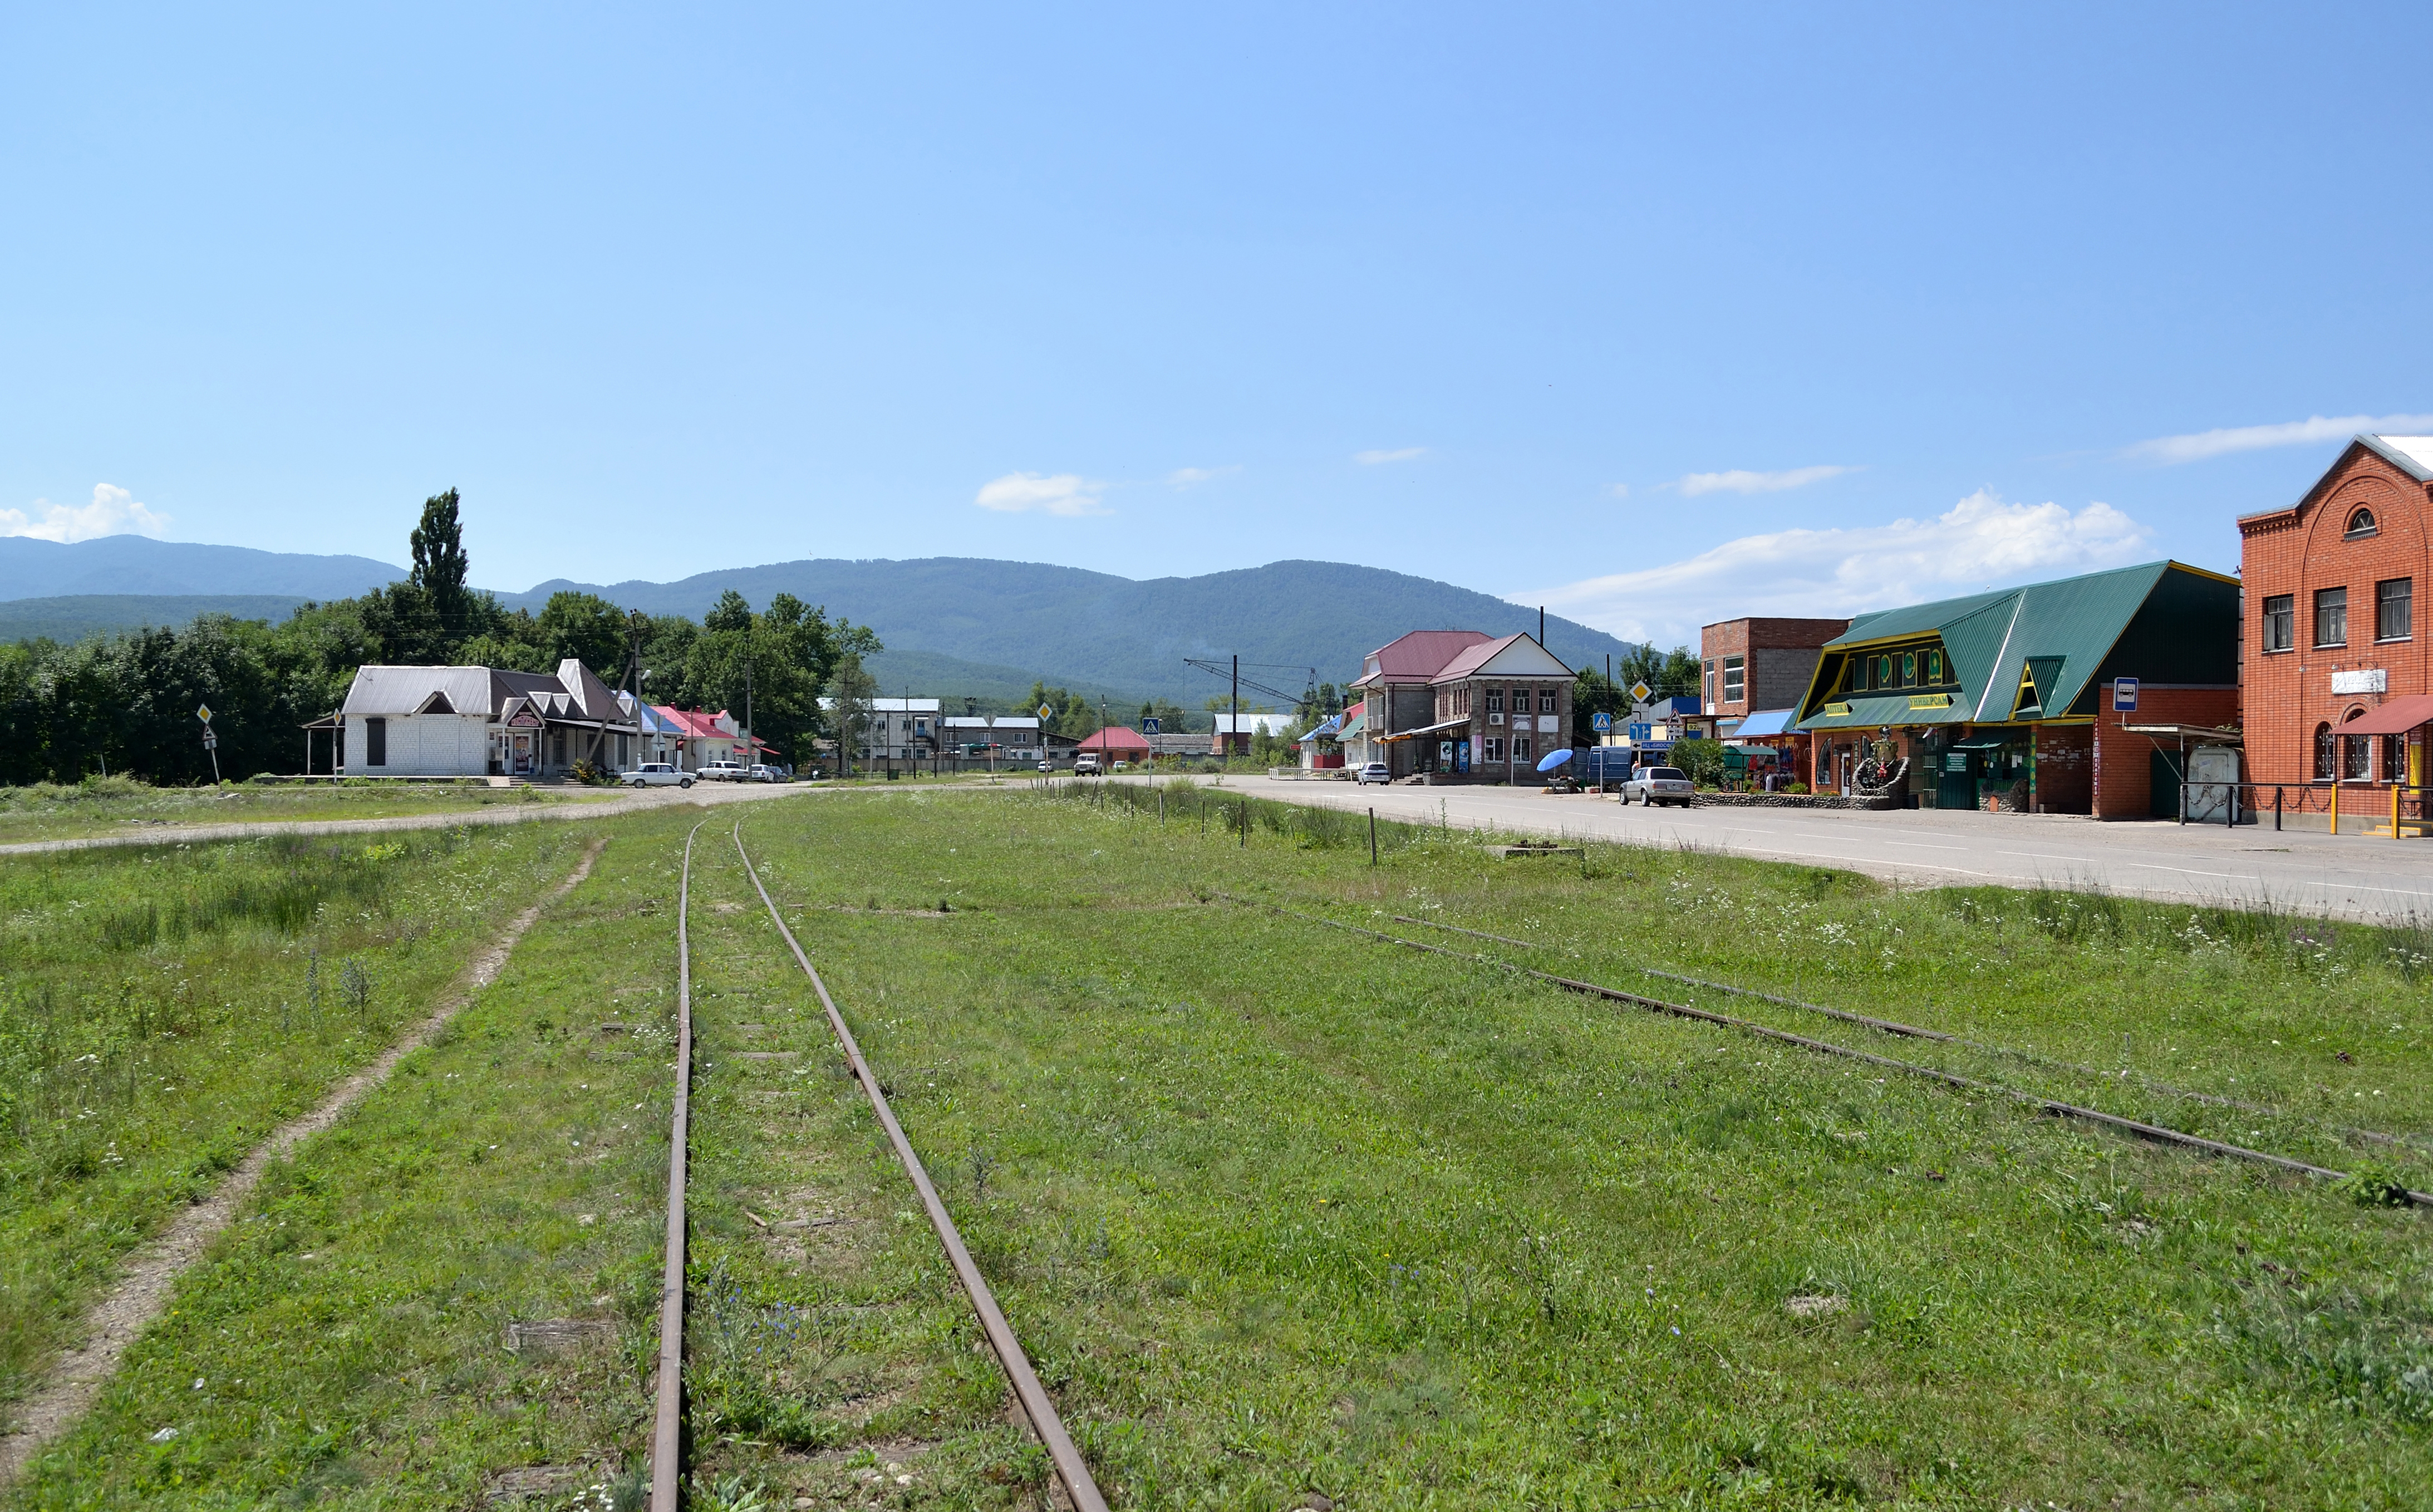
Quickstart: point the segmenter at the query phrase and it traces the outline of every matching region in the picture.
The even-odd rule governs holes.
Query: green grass
[[[129,1250],[212,1187],[278,1124],[313,1105],[335,1079],[372,1056],[431,1010],[438,994],[506,920],[565,873],[582,841],[566,825],[332,840],[293,839],[18,858],[0,866],[0,1411],[20,1397]]]
[[[0,788],[0,843],[82,838],[128,833],[146,826],[370,819],[409,815],[483,812],[505,805],[566,805],[614,796],[612,790],[473,788],[386,782],[355,784],[227,785],[216,788],[158,788],[121,777],[92,778],[74,786],[44,784]]]
[[[1543,943],[1486,953],[1646,990],[1642,962],[1955,1029],[2033,1055],[1978,1058],[1738,998],[1710,1001],[1821,1037],[2186,1123],[2220,1113],[2061,1061],[2286,1105],[2253,1141],[2354,1165],[2334,1117],[2423,1132],[2427,1016],[2412,936],[2094,899],[1982,891],[1896,892],[1848,875],[1682,852],[1591,847],[1585,860],[1493,861],[1470,840],[1387,825],[1377,868],[1353,818],[1222,797],[1201,839],[1198,793],[1135,799],[900,788],[717,814],[696,859],[697,1079],[690,1387],[698,1504],[1037,1505],[1046,1468],[1007,1424],[1003,1380],[723,835],[738,817],[767,881],[842,1003],[980,1263],[1118,1507],[1277,1509],[1319,1490],[1352,1507],[2416,1505],[2433,1500],[2433,1248],[2422,1215],[2361,1205],[2341,1189],[2171,1151],[1695,1024],[1578,997],[1481,961],[1406,953],[1218,896],[1229,893],[1379,927],[1408,912]],[[464,1506],[514,1467],[566,1467],[554,1506],[636,1468],[647,1440],[676,857],[687,814],[621,820],[600,871],[527,938],[506,977],[341,1128],[282,1170],[16,1505]],[[589,1317],[613,1325],[599,1348],[540,1362],[499,1348],[509,1321]]]

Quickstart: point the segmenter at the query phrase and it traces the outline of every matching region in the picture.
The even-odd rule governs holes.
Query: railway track
[[[1578,994],[1677,1017],[1686,1018],[1793,1045],[1818,1054],[1855,1061],[1991,1098],[2006,1099],[2051,1114],[2098,1124],[2156,1143],[2272,1167],[2293,1174],[2333,1181],[2346,1181],[2349,1174],[2287,1157],[2027,1093],[1934,1066],[1898,1060],[1730,1015],[1512,963],[1480,953],[1464,952],[1265,902],[1216,892],[1225,901],[1341,930],[1388,945],[1475,962],[1546,982]],[[1887,1032],[1933,1039],[1952,1038],[1942,1033],[1830,1010],[1817,1011]],[[2433,1192],[2404,1190],[2407,1205],[2433,1208]],[[1541,948],[1489,935],[1501,943]]]
[[[740,821],[731,833],[740,864],[824,1008],[831,1030],[913,1187],[1016,1398],[1025,1420],[1045,1450],[1073,1512],[1108,1512],[1095,1480],[909,1139],[837,1004],[761,881],[741,841]],[[679,886],[679,1040],[672,1133],[661,1332],[650,1498],[651,1512],[679,1512],[682,1492],[685,1414],[683,1381],[687,1219],[685,1210],[692,1050],[689,916],[689,881],[697,825],[688,836]]]

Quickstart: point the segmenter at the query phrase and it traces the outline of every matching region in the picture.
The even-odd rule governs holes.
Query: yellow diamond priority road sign
[[[1640,681],[1635,683],[1628,691],[1636,703],[1646,704],[1653,691],[1646,683]]]
[[[206,704],[198,706],[196,714],[199,721],[208,724],[213,718],[213,712]]]

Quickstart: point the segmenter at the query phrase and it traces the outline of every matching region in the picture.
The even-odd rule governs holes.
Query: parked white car
[[[687,789],[694,784],[694,774],[680,771],[670,763],[644,763],[626,771],[621,779],[624,785],[638,789],[646,787],[672,785]]]
[[[1073,769],[1073,773],[1078,776],[1084,775],[1098,775],[1100,771],[1098,759],[1096,756],[1084,754],[1077,757]]]
[[[1646,807],[1660,804],[1689,807],[1693,803],[1693,785],[1681,769],[1668,766],[1653,766],[1639,770],[1621,789],[1619,801],[1626,807],[1635,801]]]
[[[698,770],[698,775],[705,780],[736,781],[746,779],[746,767],[734,761],[713,761],[705,764]]]
[[[774,768],[765,764],[753,764],[745,774],[745,780],[763,783],[779,783],[788,779]]]
[[[1386,762],[1372,761],[1360,768],[1355,774],[1355,785],[1367,785],[1371,783],[1389,785],[1391,781],[1390,770]]]

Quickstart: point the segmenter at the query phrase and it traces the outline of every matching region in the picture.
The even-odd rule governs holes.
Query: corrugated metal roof
[[[1816,708],[1796,725],[1803,729],[2008,721],[2031,658],[2037,666],[2041,718],[2092,714],[2096,687],[2135,626],[2139,631],[2125,654],[2138,662],[2118,671],[2159,681],[2201,685],[2235,683],[2237,581],[2169,560],[1886,611],[1854,620],[1848,633],[1827,645],[1817,674],[1825,677],[1833,653],[1900,638],[1938,635],[1960,683],[1947,708],[1911,706],[1941,695],[1931,692],[1871,693],[1843,700],[1818,699],[1814,689],[1801,706]],[[1835,703],[1849,706],[1846,716],[1823,711]]]
[[[1364,661],[1364,675],[1352,686],[1371,686],[1380,681],[1425,681],[1433,679],[1442,668],[1468,647],[1491,640],[1486,634],[1466,629],[1409,632],[1374,652]]]
[[[1758,711],[1747,716],[1727,739],[1740,739],[1778,736],[1786,732],[1796,710],[1790,708]]]
[[[492,671],[483,667],[397,666],[368,665],[359,667],[341,710],[345,715],[406,716],[422,707],[434,692],[441,693],[458,713],[488,716],[504,702],[504,689],[494,689]]]

